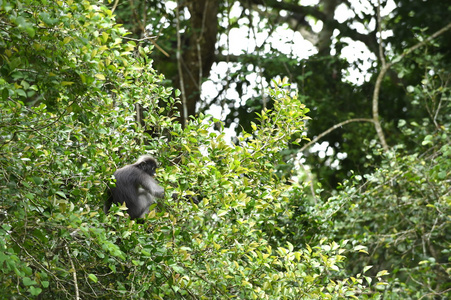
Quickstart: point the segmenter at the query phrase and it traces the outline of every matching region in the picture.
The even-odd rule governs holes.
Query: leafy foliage
[[[449,84],[450,72],[437,64],[439,58],[432,55],[415,56],[416,63],[426,71],[420,85],[407,87],[411,105],[421,107],[428,113],[428,118],[422,119],[422,124],[401,120],[398,125],[400,130],[410,142],[406,145],[400,144],[384,156],[377,171],[363,176],[357,175],[342,186],[342,191],[332,198],[315,213],[322,216],[333,217],[333,226],[323,223],[323,229],[334,233],[336,239],[350,239],[359,244],[366,245],[370,254],[366,257],[356,257],[350,256],[348,268],[351,273],[367,265],[374,266],[367,274],[378,277],[376,273],[382,270],[388,270],[388,286],[378,288],[385,291],[385,299],[414,298],[445,299],[449,296],[450,282],[450,218],[450,190],[451,150],[450,143],[451,107],[449,99],[450,88]],[[403,64],[398,68],[408,75],[409,69]]]
[[[369,257],[350,257],[350,271],[358,270],[367,265],[374,266],[369,275],[375,276],[379,270],[388,270],[391,274],[385,297],[390,299],[432,297],[446,297],[449,286],[450,236],[449,232],[450,224],[449,217],[450,211],[449,178],[450,147],[441,143],[449,138],[447,133],[437,139],[438,145],[422,156],[397,154],[384,160],[384,167],[372,174],[365,176],[367,182],[359,188],[359,182],[364,178],[355,176],[355,185],[347,184],[340,195],[331,199],[326,207],[330,214],[335,213],[334,231],[339,238],[350,239],[368,246]]]
[[[451,155],[450,138],[449,72],[435,44],[396,66],[396,72],[409,79],[402,94],[408,105],[404,117],[398,115],[396,136],[403,137],[392,151],[381,156],[373,141],[363,140],[374,152],[367,152],[366,161],[381,162],[375,172],[355,176],[327,201],[315,199],[317,205],[312,207],[305,185],[292,180],[297,170],[290,168],[280,171],[287,162],[286,150],[301,143],[305,135],[307,121],[312,114],[305,106],[306,97],[297,95],[286,82],[274,82],[266,93],[271,100],[265,109],[255,108],[256,115],[241,132],[235,144],[225,142],[223,125],[212,117],[201,114],[183,126],[175,121],[174,108],[177,102],[171,89],[163,87],[164,78],[153,70],[149,47],[142,47],[127,38],[128,32],[116,23],[112,12],[99,1],[70,1],[0,0],[0,173],[0,294],[5,298],[167,299],[188,298],[293,299],[446,298],[449,290],[450,232],[449,216]],[[107,217],[101,211],[104,190],[116,168],[131,162],[143,153],[155,154],[162,166],[157,176],[169,195],[175,193],[179,195],[154,206],[142,224],[128,219],[123,207],[114,206]],[[143,123],[136,121],[137,107],[142,108]],[[354,92],[351,87],[342,93],[351,97]],[[324,82],[320,87],[341,90]],[[200,203],[189,203],[196,196]],[[424,70],[420,79],[417,69]],[[332,59],[331,64],[343,63]]]
[[[302,198],[303,188],[276,172],[276,165],[282,161],[281,151],[304,131],[307,109],[285,84],[269,91],[274,103],[274,110],[263,110],[249,133],[244,131],[237,146],[224,143],[224,133],[212,131],[213,119],[202,115],[182,128],[170,115],[176,102],[171,96],[171,90],[161,86],[162,77],[153,70],[147,57],[151,49],[139,47],[125,37],[127,32],[115,23],[111,11],[97,1],[0,1],[1,114],[0,165],[0,220],[0,294],[6,298],[38,296],[47,299],[80,298],[92,299],[147,298],[236,298],[256,299],[321,298],[325,299],[355,297],[365,292],[363,274],[347,279],[339,274],[343,265],[346,241],[336,242],[324,238],[310,245],[300,244],[295,246],[286,239],[275,238],[287,231],[280,221],[280,216],[294,216],[291,198]],[[203,200],[197,205],[188,203],[183,198],[167,201],[154,207],[142,225],[124,217],[123,208],[114,206],[112,213],[106,216],[101,212],[102,194],[114,170],[145,152],[155,154],[164,167],[158,176],[169,194],[175,191],[182,195],[198,194]],[[145,127],[135,123],[136,103],[144,108]],[[150,139],[147,131],[158,137]]]
[[[385,60],[389,61],[447,24],[450,16],[450,4],[446,1],[435,0],[421,1],[401,0],[395,1],[379,0],[339,1],[333,0],[303,1],[279,0],[217,1],[219,9],[218,19],[209,19],[204,6],[194,3],[206,3],[199,0],[168,1],[120,1],[116,12],[138,40],[150,36],[147,42],[159,45],[159,49],[151,54],[155,61],[155,65],[173,85],[180,86],[180,73],[188,73],[190,78],[183,83],[186,87],[195,79],[197,89],[188,91],[187,100],[196,100],[200,111],[221,107],[225,118],[225,124],[238,132],[251,130],[251,122],[255,122],[255,113],[265,107],[272,109],[272,101],[266,97],[264,90],[274,78],[288,77],[298,88],[306,105],[311,108],[312,120],[307,128],[309,138],[318,136],[336,124],[355,118],[370,118],[372,108],[371,97],[381,65],[379,43]],[[352,170],[362,173],[371,173],[380,162],[379,157],[369,155],[377,145],[373,124],[365,122],[353,122],[326,135],[321,140],[327,147],[327,151],[303,151],[316,180],[321,183],[325,194],[333,193],[338,183],[349,177]],[[406,95],[406,87],[418,85],[424,71],[415,61],[405,65],[409,72],[401,72],[393,67],[382,82],[379,100],[379,116],[389,145],[393,146],[399,143],[407,144],[409,140],[397,127],[399,121],[404,120],[409,123],[427,116],[427,112],[420,107],[412,106],[410,100]],[[428,46],[428,54],[441,54],[440,64],[449,70],[451,34],[449,30]],[[217,88],[217,94],[209,90],[200,97],[202,84],[196,76],[202,77]],[[217,39],[196,36],[206,32],[205,28],[218,28]],[[209,70],[212,52],[218,65]],[[183,33],[178,38],[176,24],[180,25]],[[234,43],[241,36],[246,42]],[[212,49],[207,56],[202,53],[206,49]],[[178,62],[188,68],[178,69]],[[177,61],[177,52],[181,53],[181,61]],[[380,20],[377,13],[378,8],[381,12]],[[194,24],[205,24],[196,28]],[[293,147],[292,152],[300,150]]]

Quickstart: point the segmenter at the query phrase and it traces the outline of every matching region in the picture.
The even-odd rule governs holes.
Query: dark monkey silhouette
[[[165,193],[164,189],[160,186],[154,178],[157,166],[156,160],[152,157],[148,155],[144,155],[139,158],[136,163],[118,169],[114,174],[116,181],[116,185],[108,190],[108,197],[104,205],[104,210],[107,214],[113,203],[121,205],[124,201],[128,209],[127,211],[131,219],[142,218],[149,212],[150,205],[154,203],[156,198],[164,198]]]

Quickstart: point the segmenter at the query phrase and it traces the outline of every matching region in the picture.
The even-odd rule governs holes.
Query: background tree
[[[451,77],[448,69],[443,69],[435,64],[440,60],[437,56],[424,54],[397,66],[398,71],[410,73],[412,60],[424,70],[421,84],[407,87],[407,96],[412,98],[412,105],[427,111],[429,115],[421,120],[421,125],[415,122],[408,123],[402,119],[397,126],[409,143],[396,145],[393,150],[383,157],[380,168],[373,173],[362,176],[357,175],[343,185],[342,190],[336,197],[331,197],[325,205],[320,207],[317,213],[323,217],[336,219],[327,228],[339,238],[350,238],[368,246],[369,256],[349,260],[349,270],[367,265],[375,266],[368,274],[374,274],[383,269],[388,270],[390,287],[386,289],[384,298],[391,299],[406,298],[445,299],[449,297],[450,289],[449,279],[450,273],[450,233],[451,224],[448,217],[450,213],[450,136],[451,106],[449,102],[450,88],[449,81]]]
[[[215,48],[218,32],[218,17],[219,1],[202,0],[181,2],[177,5],[174,1],[163,2],[159,1],[118,1],[114,4],[119,22],[124,24],[133,34],[133,38],[146,40],[158,49],[154,54],[155,66],[160,70],[171,80],[171,84],[177,87],[182,91],[181,102],[178,108],[181,115],[182,125],[190,117],[196,113],[196,106],[200,100],[201,85],[204,79],[209,77],[210,71],[215,59]],[[165,35],[162,42],[159,35]]]
[[[287,240],[274,238],[287,229],[277,224],[280,216],[294,216],[293,201],[303,201],[303,188],[278,175],[274,167],[282,161],[281,152],[304,127],[308,109],[285,83],[275,84],[268,92],[276,109],[261,111],[250,132],[240,135],[242,146],[226,144],[223,132],[213,132],[214,119],[201,115],[182,126],[169,115],[177,101],[171,97],[171,90],[162,86],[162,77],[155,72],[148,57],[150,49],[125,38],[127,31],[116,24],[111,10],[98,1],[28,1],[1,1],[0,26],[1,90],[0,113],[0,293],[3,298],[80,299],[151,299],[214,298],[273,299],[297,296],[308,298],[356,297],[368,290],[361,272],[352,280],[341,275],[346,243],[317,239],[310,245],[294,245]],[[201,192],[204,196],[198,205],[169,197],[152,210],[141,225],[125,217],[124,208],[115,206],[107,217],[102,211],[103,194],[114,170],[133,161],[144,152],[155,155],[164,167],[159,171],[159,179],[169,196],[175,191],[184,197]],[[144,124],[168,134],[152,138],[145,134],[147,128],[136,123],[136,103],[143,107]]]
[[[336,125],[354,119],[364,122],[350,122],[333,130],[319,141],[328,149],[319,151],[308,147],[303,153],[318,180],[328,190],[333,189],[354,170],[365,172],[372,169],[379,159],[365,155],[381,144],[372,123],[365,122],[373,118],[373,93],[383,58],[389,60],[419,42],[422,38],[446,26],[450,16],[449,4],[443,1],[431,0],[420,2],[407,0],[389,1],[343,1],[335,0],[297,1],[248,0],[242,1],[151,1],[139,3],[146,8],[135,6],[133,1],[118,1],[116,12],[120,21],[133,32],[140,32],[139,39],[145,27],[147,36],[155,36],[149,42],[159,46],[153,53],[156,68],[162,71],[171,82],[182,91],[182,99],[186,99],[186,109],[189,115],[194,114],[196,104],[201,112],[220,105],[227,126],[249,131],[254,113],[264,107],[272,108],[272,104],[263,91],[270,81],[278,76],[286,76],[298,86],[312,112],[313,121],[309,123],[307,136],[313,138]],[[411,105],[411,99],[405,96],[406,86],[419,84],[421,72],[413,62],[411,66],[415,71],[406,75],[393,68],[382,78],[377,113],[388,146],[393,146],[405,137],[396,127],[400,118],[409,121],[426,116],[426,112]],[[429,52],[443,54],[440,59],[444,66],[450,64],[449,46],[450,34],[448,30],[440,36]],[[201,82],[208,79],[219,92],[202,94]],[[240,52],[235,52],[237,36],[246,38]],[[312,44],[302,42],[301,36]],[[213,73],[209,72],[214,59]],[[282,31],[288,37],[280,38]],[[376,13],[381,10],[381,17]]]
[[[393,299],[404,298],[447,299],[450,287],[449,196],[450,161],[449,136],[451,114],[447,40],[443,39],[451,25],[438,26],[431,31],[420,28],[402,52],[378,42],[381,66],[367,78],[375,81],[358,85],[348,82],[342,72],[350,62],[333,57],[302,60],[310,69],[299,69],[300,60],[290,54],[273,59],[261,49],[245,56],[227,75],[230,86],[239,90],[249,105],[246,115],[248,119],[232,144],[225,140],[225,129],[221,121],[202,113],[180,124],[174,108],[179,101],[165,79],[155,71],[147,41],[155,42],[154,53],[163,54],[158,48],[162,39],[132,38],[122,26],[116,24],[113,12],[123,2],[15,0],[0,2],[0,271],[0,294],[6,298],[40,297],[44,299],[81,298],[154,298],[158,299],[201,298],[286,299],[294,296],[309,299],[357,298],[362,299]],[[359,136],[364,144],[348,149],[354,150],[360,167],[328,198],[303,183],[299,156],[291,160],[293,150],[304,149],[304,132],[323,117],[316,114],[321,105],[326,115],[333,113],[344,127],[367,125],[367,137]],[[141,225],[125,217],[124,207],[113,206],[110,216],[102,213],[103,193],[115,169],[134,160],[143,153],[156,155],[162,166],[158,177],[169,196],[151,211]],[[319,103],[310,111],[305,103],[314,103],[308,92],[327,95],[331,86],[339,98],[344,85],[352,99],[366,99],[366,122],[349,122],[362,115],[349,115],[343,98],[343,115],[330,109],[334,103]],[[407,104],[402,118],[387,124],[381,105],[375,114],[374,103],[382,103],[395,95]],[[263,5],[257,4],[244,9],[234,26],[247,27],[239,19],[247,20],[252,34],[258,33],[259,15],[267,11]],[[263,78],[303,73],[290,88],[286,80],[266,82]],[[340,80],[335,85],[318,75],[338,66]],[[385,152],[374,128],[376,114],[390,148]],[[188,20],[190,16],[181,6],[172,13]],[[136,107],[142,107],[142,122],[136,122]],[[328,157],[323,165],[330,171],[334,161]],[[177,30],[172,36],[182,50],[181,34],[177,40]],[[187,203],[191,196],[200,197],[200,203]],[[258,81],[251,78],[254,70],[261,74]],[[247,73],[238,76],[241,66],[246,66]],[[230,2],[217,10],[228,8],[233,18]],[[274,6],[292,3],[267,1]],[[181,196],[175,199],[169,197],[174,191]],[[155,64],[171,65],[155,58]],[[233,62],[231,53],[224,52],[226,58]],[[319,69],[311,74],[311,66]]]

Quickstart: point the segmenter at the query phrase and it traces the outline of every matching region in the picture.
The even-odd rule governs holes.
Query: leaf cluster
[[[451,156],[449,126],[445,126],[439,133],[424,136],[418,135],[421,143],[426,149],[423,153],[406,154],[406,150],[400,147],[384,156],[380,167],[376,172],[362,176],[357,175],[342,185],[342,191],[336,196],[332,197],[315,212],[333,221],[323,224],[323,229],[332,233],[331,238],[346,239],[367,246],[369,255],[365,257],[349,256],[349,263],[346,268],[351,273],[366,266],[374,266],[368,275],[376,277],[379,270],[386,270],[391,274],[387,276],[388,286],[376,286],[376,291],[383,291],[386,299],[411,298],[445,299],[449,291],[450,261],[450,190],[450,161]]]
[[[217,120],[201,115],[182,127],[171,114],[176,102],[170,90],[161,86],[163,78],[152,69],[148,56],[150,50],[125,39],[126,31],[116,24],[111,11],[97,1],[51,1],[20,0],[1,2],[0,37],[1,78],[0,127],[0,220],[0,293],[4,298],[37,297],[48,299],[78,298],[91,299],[149,298],[162,299],[191,298],[196,299],[229,298],[262,299],[320,298],[327,299],[355,297],[365,292],[363,275],[350,278],[341,276],[346,244],[323,239],[312,245],[293,243],[280,237],[287,233],[286,222],[280,222],[281,217],[289,220],[295,213],[292,199],[302,199],[303,187],[276,173],[276,165],[282,161],[281,150],[293,142],[292,135],[302,136],[307,109],[287,87],[275,85],[269,93],[274,102],[274,109],[262,111],[251,133],[243,132],[237,144],[226,144],[222,128],[218,133],[212,129]],[[115,169],[134,160],[142,153],[155,154],[162,166],[158,178],[169,194],[176,192],[182,197],[166,200],[153,207],[143,224],[129,220],[121,207],[115,206],[107,217],[101,210],[104,191]],[[135,121],[137,103],[143,108],[144,127]],[[185,202],[183,196],[200,196],[198,205]]]

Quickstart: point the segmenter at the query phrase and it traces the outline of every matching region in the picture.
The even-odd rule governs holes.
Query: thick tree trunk
[[[178,73],[183,75],[183,80],[180,80],[180,75],[176,83],[182,91],[180,84],[183,83],[184,87],[183,89],[185,94],[182,103],[185,107],[180,108],[181,114],[182,124],[186,121],[187,117],[196,113],[196,103],[200,101],[201,84],[203,79],[208,77],[215,57],[215,51],[218,29],[218,14],[219,0],[192,0],[187,5],[191,16],[190,20],[191,26],[187,43],[187,46],[182,49],[181,62],[182,71]],[[185,116],[184,112],[188,113]]]
[[[337,6],[337,0],[322,0],[321,2],[324,7],[323,14],[324,12],[325,17],[323,20],[323,28],[319,34],[318,39],[317,47],[320,55],[330,55],[330,48],[332,41],[333,30],[335,29],[334,22],[335,21],[334,16],[335,10]]]

